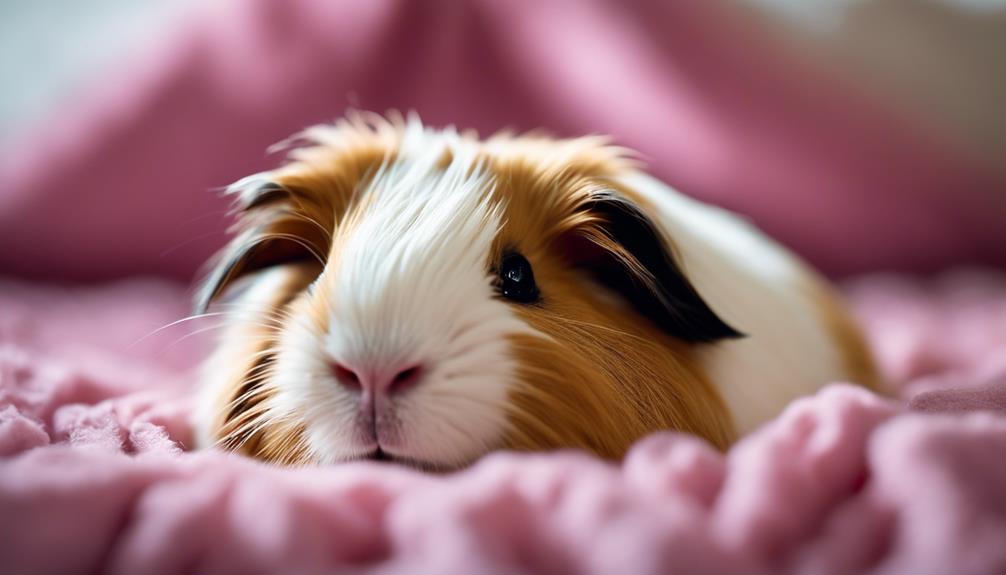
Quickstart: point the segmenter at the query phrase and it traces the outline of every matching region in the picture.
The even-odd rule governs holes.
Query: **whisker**
[[[192,236],[160,252],[159,257],[164,258],[174,252],[186,246],[204,239],[222,235],[222,231],[212,231]]]
[[[196,314],[172,322],[158,328],[143,336],[127,346],[126,349],[128,350],[145,340],[165,330],[182,323],[198,319],[227,315],[228,312],[210,312],[206,313]]]
[[[649,342],[646,338],[627,332],[606,326],[559,316],[551,316],[550,319],[555,319],[569,324],[596,329],[609,332],[619,336],[623,336],[641,341]]]
[[[219,324],[198,329],[180,337],[160,350],[158,353],[158,357],[169,351],[183,341],[200,334],[227,326],[227,324],[223,322]]]

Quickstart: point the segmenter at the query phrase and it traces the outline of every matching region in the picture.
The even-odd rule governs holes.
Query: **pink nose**
[[[337,382],[346,388],[356,391],[368,391],[375,393],[391,395],[403,392],[417,384],[422,377],[424,369],[421,365],[414,364],[402,369],[395,367],[366,370],[354,370],[343,364],[336,362],[332,362],[331,366],[333,374]]]

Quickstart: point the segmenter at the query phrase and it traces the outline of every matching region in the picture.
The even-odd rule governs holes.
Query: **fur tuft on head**
[[[229,323],[207,368],[198,418],[202,441],[283,463],[330,463],[360,459],[388,459],[428,469],[457,468],[499,447],[527,450],[578,448],[617,458],[639,437],[662,428],[693,432],[724,448],[737,435],[735,409],[707,363],[714,350],[749,349],[762,326],[743,315],[723,316],[724,300],[710,301],[677,252],[690,249],[690,235],[683,244],[656,203],[624,182],[637,169],[627,152],[595,137],[568,140],[501,134],[480,142],[474,134],[425,128],[418,119],[357,114],[330,126],[312,127],[287,143],[289,163],[239,181],[226,191],[234,198],[237,235],[215,260],[195,300],[198,310],[227,298]],[[741,290],[746,277],[721,269]]]

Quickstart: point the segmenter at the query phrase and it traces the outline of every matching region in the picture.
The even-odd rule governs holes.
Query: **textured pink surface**
[[[897,104],[876,102],[830,71],[818,70],[775,43],[769,34],[722,1],[639,2],[601,1],[473,0],[466,2],[407,2],[400,0],[226,0],[194,3],[190,14],[67,100],[46,125],[15,139],[0,156],[0,245],[21,247],[0,250],[0,271],[33,277],[91,279],[166,272],[185,280],[223,240],[223,200],[207,192],[279,161],[264,154],[267,147],[308,125],[337,118],[349,106],[382,112],[389,108],[415,109],[432,125],[456,124],[489,132],[508,126],[523,129],[546,127],[562,135],[612,134],[619,143],[639,150],[657,175],[688,193],[750,215],[761,227],[830,273],[846,273],[880,268],[935,269],[964,259],[1006,265],[1005,184],[948,147],[938,133],[900,118]]]
[[[1006,341],[1006,275],[960,271],[926,283],[884,276],[859,280],[847,288],[903,398],[888,401],[841,383],[801,401],[723,456],[692,437],[666,432],[642,440],[620,466],[575,453],[543,455],[494,454],[467,471],[439,478],[379,464],[357,464],[319,469],[278,469],[217,452],[188,453],[189,367],[204,349],[207,324],[174,326],[136,343],[145,334],[183,314],[188,301],[181,287],[150,281],[132,281],[99,288],[67,290],[4,281],[0,291],[0,573],[239,573],[351,571],[421,573],[860,573],[1001,573],[1006,571]]]

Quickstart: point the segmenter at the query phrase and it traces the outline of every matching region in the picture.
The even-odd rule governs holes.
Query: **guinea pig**
[[[235,202],[236,236],[213,261],[195,299],[200,313],[213,304],[223,321],[216,350],[205,365],[195,417],[198,441],[277,463],[326,464],[364,459],[387,460],[434,471],[460,468],[493,450],[581,449],[605,458],[620,458],[637,439],[661,429],[694,433],[721,449],[780,412],[789,401],[836,380],[876,386],[878,373],[858,329],[829,284],[795,257],[738,216],[689,198],[641,171],[631,153],[600,138],[554,139],[538,134],[499,134],[482,141],[473,133],[426,128],[418,119],[358,114],[333,124],[310,128],[288,144],[288,161],[279,168],[240,180],[227,190]]]

